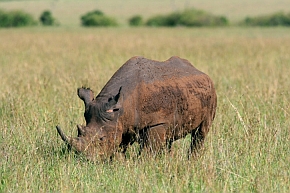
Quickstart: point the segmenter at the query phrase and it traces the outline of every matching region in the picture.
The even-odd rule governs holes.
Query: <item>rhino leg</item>
[[[143,136],[143,144],[141,144],[141,149],[143,146],[146,152],[151,154],[153,153],[154,155],[160,153],[166,146],[166,126],[162,124],[163,125],[159,125],[152,127],[148,128]]]
[[[204,121],[195,129],[191,131],[191,140],[190,149],[188,153],[188,158],[190,158],[192,156],[197,157],[199,154],[201,149],[202,149],[204,142],[205,137],[207,134],[209,130],[209,125],[210,127],[208,120]]]

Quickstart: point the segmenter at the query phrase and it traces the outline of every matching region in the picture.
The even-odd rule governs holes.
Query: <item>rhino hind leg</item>
[[[203,121],[197,128],[191,131],[191,139],[190,148],[188,154],[188,158],[192,157],[190,156],[198,157],[200,154],[200,152],[203,147],[205,137],[207,134],[209,129],[210,123],[209,125],[208,121]]]

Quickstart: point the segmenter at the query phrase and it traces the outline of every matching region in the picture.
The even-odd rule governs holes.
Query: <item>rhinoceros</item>
[[[77,92],[80,99],[84,102],[85,110],[84,114],[86,125],[77,127],[78,132],[77,137],[69,137],[65,135],[59,126],[56,127],[58,132],[61,137],[68,145],[76,151],[82,153],[90,160],[95,160],[96,157],[107,158],[112,157],[116,152],[125,153],[129,145],[137,141],[140,145],[140,153],[143,148],[147,151],[155,153],[167,148],[170,150],[173,141],[177,140],[191,133],[191,142],[189,150],[190,155],[195,154],[202,147],[205,138],[214,119],[217,105],[217,97],[213,83],[209,76],[192,66],[188,60],[174,56],[167,60],[162,62],[152,60],[137,56],[130,59],[118,69],[95,98],[92,89],[86,88],[78,88]]]

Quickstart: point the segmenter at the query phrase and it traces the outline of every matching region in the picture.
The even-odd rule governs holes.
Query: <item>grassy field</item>
[[[0,29],[0,75],[1,79],[0,90],[0,192],[214,192],[288,192],[290,188],[290,119],[290,91],[290,28],[213,28],[190,29],[186,28],[115,28],[85,29],[77,28],[73,31],[62,28],[37,28],[9,29]],[[117,160],[112,163],[95,164],[89,163],[81,157],[65,151],[65,146],[57,134],[55,127],[59,123],[67,134],[76,135],[76,124],[84,123],[82,101],[76,96],[76,87],[89,86],[97,93],[117,69],[127,60],[135,54],[158,60],[165,60],[174,54],[187,59],[198,68],[212,77],[218,94],[218,103],[217,116],[206,140],[204,153],[199,160],[187,160],[185,152],[189,145],[187,139],[178,141],[174,145],[173,155],[165,155],[155,159],[144,156],[138,159],[134,156],[135,146],[131,147],[130,152],[131,157],[124,161]]]
[[[24,10],[34,15],[37,19],[43,11],[47,9],[51,11],[54,16],[59,20],[60,24],[67,27],[80,25],[80,16],[83,15],[87,12],[96,9],[102,10],[107,14],[116,17],[118,21],[122,26],[127,25],[127,20],[134,15],[138,14],[147,19],[153,15],[168,13],[174,11],[192,7],[205,10],[214,14],[227,16],[231,22],[236,22],[242,20],[248,16],[256,16],[262,14],[267,14],[279,11],[283,11],[290,12],[290,4],[289,0],[242,0],[244,1],[236,0],[218,0],[214,1],[210,0],[196,0],[192,1],[188,0],[112,0],[63,0],[59,1],[53,0],[41,0],[37,1],[33,0],[28,1],[26,0],[12,1],[6,0],[8,1],[0,1],[0,8],[9,10],[16,9]]]

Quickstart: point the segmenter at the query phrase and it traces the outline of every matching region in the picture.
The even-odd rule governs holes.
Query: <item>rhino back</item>
[[[98,98],[107,98],[115,95],[119,88],[122,87],[124,93],[126,93],[124,97],[129,96],[136,88],[139,84],[143,83],[150,84],[157,81],[161,82],[166,80],[175,78],[176,79],[186,76],[191,76],[200,74],[204,74],[199,71],[188,62],[188,61],[175,56],[166,61],[162,62],[152,60],[141,57],[134,57],[130,59],[115,72],[115,73],[103,88],[97,97]]]
[[[191,124],[193,127],[197,127],[202,119],[209,113],[210,106],[215,96],[213,85],[209,77],[192,66],[188,61],[177,57],[173,57],[166,61],[162,62],[155,61],[140,57],[134,57],[127,61],[111,78],[97,97],[102,97],[106,98],[115,95],[122,85],[122,92],[124,96],[124,104],[123,102],[124,113],[121,119],[124,127],[136,127],[141,128],[154,125],[165,124],[183,127],[187,124]],[[186,133],[189,131],[182,131]]]

